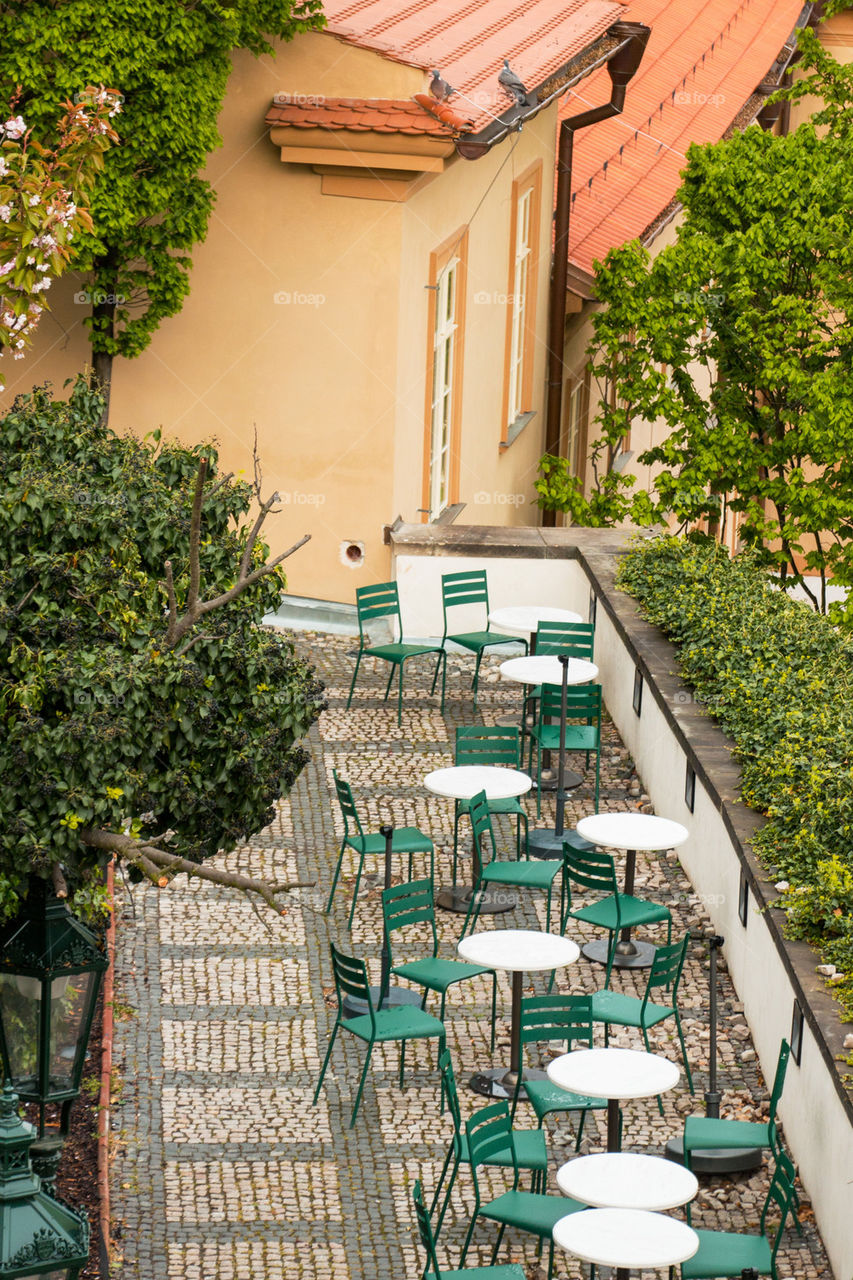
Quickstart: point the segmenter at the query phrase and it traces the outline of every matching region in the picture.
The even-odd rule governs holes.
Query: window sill
[[[536,411],[528,411],[517,416],[507,429],[507,436],[505,441],[501,441],[499,445],[499,449],[507,449],[512,445],[528,424],[536,415]]]

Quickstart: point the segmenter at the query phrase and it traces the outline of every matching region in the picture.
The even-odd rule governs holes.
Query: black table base
[[[476,1073],[470,1077],[468,1084],[473,1091],[481,1096],[501,1100],[505,1099],[510,1100],[514,1097],[516,1077],[511,1068],[500,1067]],[[526,1069],[523,1073],[523,1080],[547,1080],[546,1072],[537,1069]],[[519,1095],[523,1099],[527,1098],[523,1083]]]
[[[762,1148],[738,1148],[736,1149],[697,1149],[691,1152],[690,1167],[695,1174],[722,1175],[732,1172],[742,1172],[754,1170],[762,1165]],[[679,1136],[667,1141],[664,1154],[667,1159],[684,1165],[683,1137]]]
[[[468,913],[474,889],[469,885],[459,884],[438,889],[435,900],[437,907],[462,914]],[[480,914],[495,914],[511,910],[517,905],[517,897],[503,888],[482,890]]]
[[[614,968],[650,968],[657,949],[655,945],[633,939],[627,943],[618,942],[613,962]],[[606,965],[608,961],[610,944],[608,939],[597,939],[581,947],[584,957],[594,962]]]

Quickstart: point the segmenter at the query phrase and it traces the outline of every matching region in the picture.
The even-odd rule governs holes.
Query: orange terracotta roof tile
[[[266,126],[356,131],[448,137],[470,128],[470,121],[458,116],[444,104],[439,104],[430,97],[431,110],[410,99],[375,99],[325,98],[315,95],[278,93],[266,117]]]
[[[530,90],[543,84],[625,15],[627,0],[323,0],[328,32],[343,41],[378,52],[384,57],[429,71],[438,67],[443,78],[457,91],[448,104],[460,115],[472,117],[477,131],[512,105],[512,100],[497,82],[505,59]]]
[[[685,12],[684,0],[634,0],[625,17],[651,26],[651,36],[637,75],[628,87],[623,114],[579,131],[575,136],[569,261],[586,273],[614,247],[641,235],[673,199],[678,188],[689,144],[719,141],[766,74],[794,28],[802,8],[802,0],[710,0]],[[561,119],[609,100],[610,80],[603,68],[561,99]]]

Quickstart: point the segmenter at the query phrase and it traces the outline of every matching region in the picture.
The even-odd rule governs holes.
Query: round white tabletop
[[[611,1047],[572,1051],[553,1060],[547,1065],[547,1074],[552,1083],[569,1091],[600,1098],[615,1099],[641,1098],[666,1092],[677,1084],[680,1074],[680,1068],[667,1058],[640,1050]]]
[[[532,787],[532,779],[521,771],[499,766],[459,765],[433,771],[424,778],[424,785],[432,792],[449,798],[469,800],[480,792],[485,791],[489,800],[517,797],[524,794]]]
[[[628,850],[661,850],[675,848],[686,840],[689,834],[686,828],[679,823],[653,815],[633,812],[597,813],[581,819],[577,826],[578,833],[586,839],[599,846]]]
[[[538,685],[542,684],[562,686],[562,665],[556,656],[534,655],[507,660],[500,665],[500,673],[502,678],[526,684]],[[598,676],[599,670],[595,664],[583,659],[569,658],[567,674],[567,684],[572,685],[583,684],[593,680]]]
[[[597,1208],[568,1215],[557,1222],[553,1230],[554,1241],[562,1248],[585,1261],[625,1269],[659,1268],[675,1265],[693,1256],[699,1248],[699,1239],[695,1231],[684,1223],[665,1215],[635,1209]]]
[[[515,973],[548,970],[573,963],[578,959],[580,952],[578,945],[568,938],[540,931],[508,929],[485,931],[468,935],[457,944],[458,954],[468,962]]]
[[[564,1194],[591,1206],[660,1211],[683,1205],[694,1198],[699,1188],[696,1175],[679,1163],[657,1156],[634,1153],[615,1152],[594,1154],[570,1160],[557,1171],[557,1184]]]
[[[547,606],[523,605],[521,606],[509,606],[491,610],[488,617],[490,623],[503,630],[531,635],[535,633],[540,622],[555,622],[574,623],[583,621],[581,615],[571,611]]]

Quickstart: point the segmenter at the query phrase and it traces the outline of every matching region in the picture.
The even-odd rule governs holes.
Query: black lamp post
[[[17,1112],[18,1097],[8,1082],[0,1095],[0,1280],[76,1280],[89,1256],[89,1229],[87,1219],[42,1190],[39,1178],[33,1173],[28,1151],[36,1135],[33,1126],[21,1120]]]
[[[79,1094],[86,1051],[99,990],[108,961],[94,934],[77,920],[40,877],[31,876],[28,894],[19,915],[0,929],[0,1052],[4,1079],[9,1080],[22,1101],[38,1103],[38,1140],[32,1153],[38,1172],[51,1179],[68,1126],[71,1103]],[[59,1132],[45,1138],[45,1111],[56,1104],[60,1109]]]

